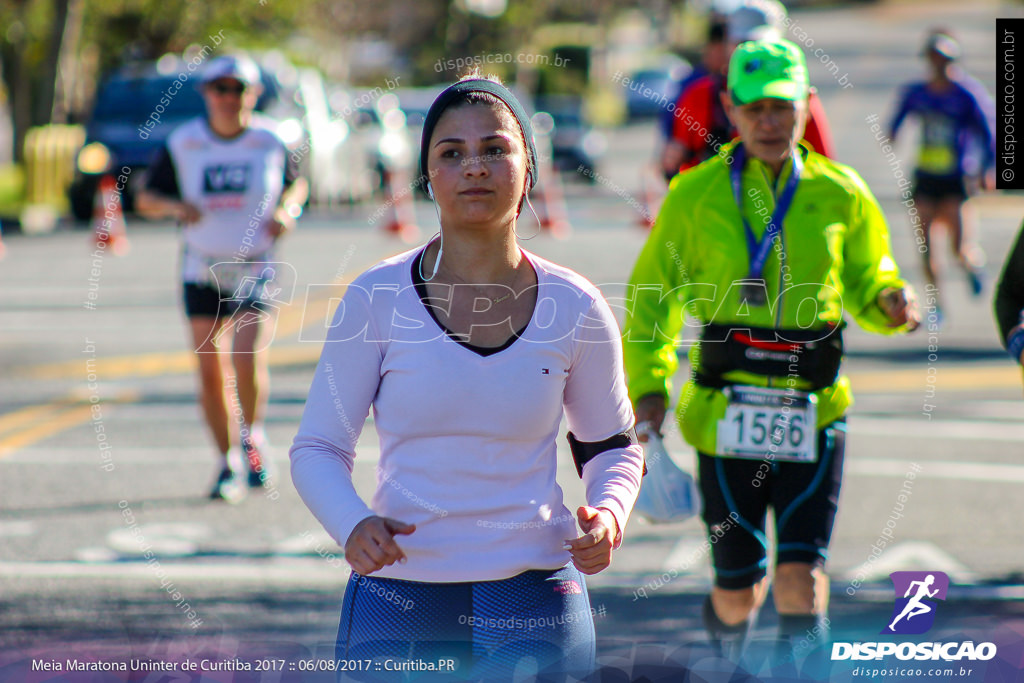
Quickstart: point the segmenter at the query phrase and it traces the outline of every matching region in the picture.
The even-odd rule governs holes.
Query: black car
[[[601,133],[592,129],[583,116],[581,97],[569,95],[546,95],[536,98],[536,108],[538,112],[544,112],[550,115],[552,119],[551,143],[554,169],[562,172],[577,173],[581,180],[591,183],[595,182],[597,161],[607,148],[607,142]]]
[[[198,72],[182,83],[177,84],[178,71],[168,75],[159,74],[154,66],[121,70],[104,80],[97,93],[94,109],[86,127],[86,142],[78,157],[74,178],[69,189],[69,196],[72,213],[78,220],[87,220],[92,214],[94,198],[100,177],[105,173],[127,167],[132,170],[123,197],[126,209],[132,210],[134,194],[145,168],[171,132],[183,121],[205,113],[204,101],[197,88]]]

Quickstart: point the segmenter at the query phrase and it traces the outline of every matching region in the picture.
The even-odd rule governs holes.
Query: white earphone
[[[438,236],[440,237],[439,248],[430,277],[424,276],[422,268],[422,256],[419,263],[419,274],[421,279],[425,282],[431,281],[437,274],[440,264],[443,251],[443,232],[439,228]],[[434,200],[434,193],[431,185],[428,181],[426,184],[426,191],[431,200]],[[435,200],[434,207],[437,214],[439,226],[441,222],[440,217],[440,211]]]

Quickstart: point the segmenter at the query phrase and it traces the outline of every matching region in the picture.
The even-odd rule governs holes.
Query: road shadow
[[[85,677],[32,678],[31,660],[173,661],[282,659],[288,662],[332,659],[344,581],[335,589],[283,589],[271,586],[247,586],[214,580],[193,582],[180,590],[202,623],[197,626],[183,615],[181,606],[156,582],[121,582],[110,580],[81,591],[82,581],[37,582],[15,593],[0,579],[0,680],[101,680]],[[776,642],[777,614],[767,604],[751,636],[743,667],[718,657],[707,642],[699,617],[704,594],[657,591],[645,600],[636,600],[628,588],[599,588],[589,592],[595,615],[599,672],[587,681],[623,683],[634,681],[731,683],[791,681],[798,667],[812,681],[851,681],[850,669],[862,662],[828,662],[831,645],[809,639],[795,666],[771,664]],[[952,599],[943,600],[927,640],[992,642],[999,646],[999,657],[989,662],[974,662],[986,676],[965,680],[1018,680],[1014,678],[988,678],[1014,671],[1024,652],[1024,603],[1018,600]],[[887,641],[879,633],[891,616],[893,601],[836,595],[830,608],[831,641]],[[248,672],[232,674],[232,681],[331,681],[317,672],[282,671],[270,679]],[[102,680],[151,680],[146,672]],[[888,677],[886,681],[912,680]]]

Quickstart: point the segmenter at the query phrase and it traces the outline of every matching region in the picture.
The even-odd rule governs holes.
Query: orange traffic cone
[[[559,174],[549,165],[537,188],[539,194],[538,215],[541,229],[547,230],[554,237],[558,239],[564,239],[568,238],[572,230]]]
[[[109,247],[114,255],[122,255],[128,252],[129,246],[126,234],[126,225],[123,214],[121,193],[117,186],[114,176],[109,174],[101,177],[95,197],[93,216],[93,228],[95,244],[104,248]]]
[[[384,172],[384,182],[388,198],[385,204],[385,211],[386,221],[384,225],[385,231],[393,234],[407,243],[415,243],[419,237],[419,229],[417,225],[412,198],[413,189],[411,183],[401,183],[400,189],[396,192],[396,187],[405,177],[405,173]]]
[[[642,203],[638,211],[637,225],[642,228],[649,229],[653,228],[662,198],[656,189],[661,183],[656,174],[657,170],[645,166],[641,173],[641,189]]]

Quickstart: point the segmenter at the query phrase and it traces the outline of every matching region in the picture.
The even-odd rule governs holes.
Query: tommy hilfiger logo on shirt
[[[541,370],[541,374],[543,374],[547,375],[551,374],[549,368],[542,368]],[[564,374],[568,374],[570,370],[566,369],[561,370]]]

